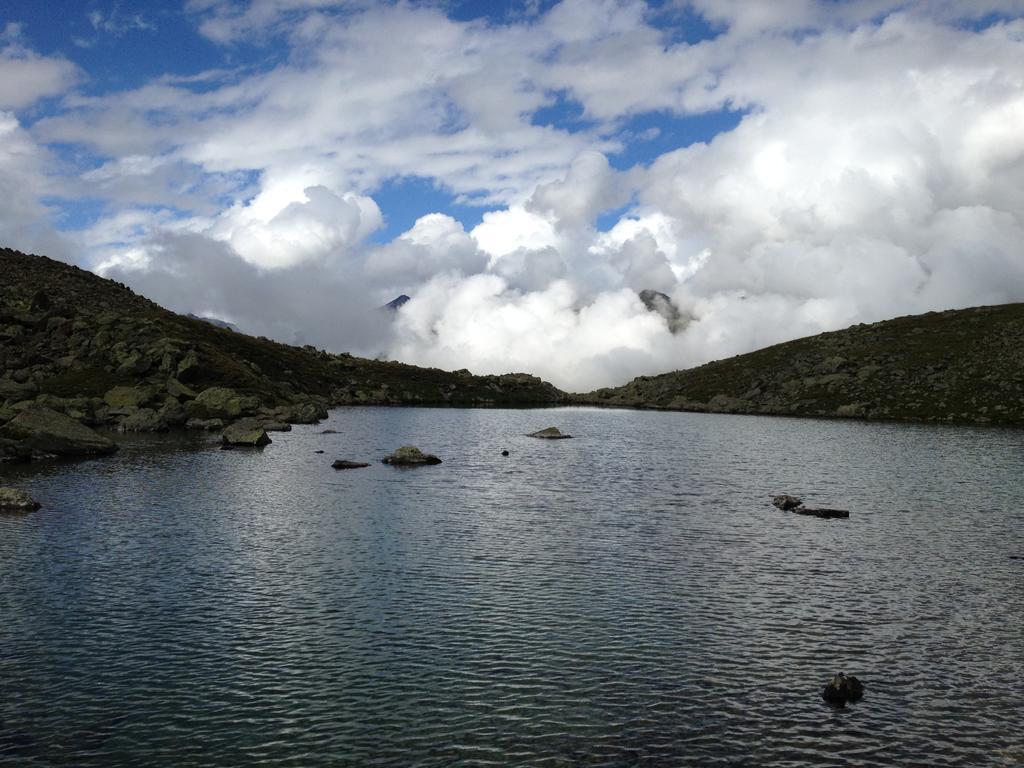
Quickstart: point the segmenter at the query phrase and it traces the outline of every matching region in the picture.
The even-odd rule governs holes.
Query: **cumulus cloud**
[[[21,27],[17,23],[9,22],[0,33],[0,109],[17,109],[27,107],[42,99],[64,93],[80,79],[80,71],[74,64],[63,58],[43,56],[31,50],[26,44]]]
[[[259,72],[219,69],[196,79],[165,77],[124,94],[66,97],[64,111],[35,122],[30,135],[9,115],[8,133],[26,153],[0,148],[0,170],[34,190],[24,204],[39,205],[39,145],[55,140],[87,147],[103,159],[74,183],[103,194],[114,210],[78,236],[103,270],[176,309],[221,316],[252,332],[479,373],[527,370],[578,391],[732,355],[786,339],[907,313],[1024,299],[1024,64],[1024,3],[944,0],[784,0],[778,3],[691,0],[677,4],[703,15],[719,32],[709,39],[687,43],[657,21],[666,13],[636,0],[569,1],[502,23],[452,20],[433,4],[364,5],[316,0],[192,1],[188,6],[208,38],[228,44],[286,32],[292,48],[287,61]],[[461,203],[492,207],[470,231],[448,212],[424,210],[410,229],[387,242],[375,242],[386,216],[374,199],[383,183],[406,175],[431,179]],[[629,170],[608,160],[633,142],[633,117],[657,115],[660,142],[683,133],[689,116],[730,109],[739,123],[706,142],[687,142]],[[674,325],[639,300],[643,288],[665,293],[689,322]],[[570,128],[535,119],[543,109],[577,106],[581,119]],[[372,310],[400,292],[414,298],[390,317]]]

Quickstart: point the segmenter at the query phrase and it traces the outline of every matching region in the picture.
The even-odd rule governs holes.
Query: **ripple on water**
[[[1015,682],[1024,647],[1021,577],[1021,490],[1024,432],[597,410],[505,411],[367,408],[335,410],[329,424],[278,434],[264,452],[221,452],[205,437],[139,437],[110,460],[1,470],[47,504],[40,514],[0,519],[0,763],[15,765],[684,765],[1015,765],[1024,757]],[[782,514],[767,503],[769,494],[786,491],[854,511],[846,522]],[[864,701],[843,711],[830,710],[818,697],[825,679],[843,669],[868,683]],[[380,456],[407,442],[444,457],[444,465],[406,472],[376,463]],[[568,441],[533,441],[524,434],[554,422],[579,438]],[[329,467],[335,456],[371,461],[368,469],[339,474]]]

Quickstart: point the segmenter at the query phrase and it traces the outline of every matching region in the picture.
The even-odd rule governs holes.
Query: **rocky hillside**
[[[928,421],[1024,424],[1024,303],[909,316],[792,341],[688,370],[636,379],[623,387],[598,390],[576,398],[579,403],[698,411]]]
[[[566,394],[530,375],[474,376],[466,371],[452,372],[328,353],[311,347],[293,347],[219,328],[209,323],[169,312],[119,284],[48,258],[0,248],[0,433],[27,409],[45,408],[91,427],[110,427],[126,430],[160,430],[183,425],[214,429],[240,417],[255,417],[268,423],[309,422],[325,415],[327,406],[345,404],[534,405],[566,402]]]

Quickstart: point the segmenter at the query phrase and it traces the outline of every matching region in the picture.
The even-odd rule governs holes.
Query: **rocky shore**
[[[568,402],[568,395],[534,376],[519,373],[477,377],[466,371],[451,372],[331,353],[308,346],[295,347],[225,329],[163,309],[120,284],[45,257],[0,248],[0,390],[0,461],[53,455],[91,455],[117,449],[113,442],[94,431],[150,432],[179,428],[223,431],[244,418],[249,432],[282,430],[292,423],[316,423],[331,406],[357,404],[492,406],[548,405]],[[236,427],[224,440],[244,444],[250,439]]]

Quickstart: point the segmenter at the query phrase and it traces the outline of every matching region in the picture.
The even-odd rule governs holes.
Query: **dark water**
[[[279,435],[264,452],[218,452],[206,437],[143,438],[128,442],[115,459],[0,471],[0,483],[17,483],[46,504],[29,516],[0,516],[0,763],[14,765],[274,765],[303,766],[1021,765],[1024,760],[1021,666],[1024,661],[1024,559],[1024,462],[1024,431],[577,409],[553,411],[352,409],[335,411],[329,422]],[[852,509],[850,520],[828,521],[782,513],[766,503],[771,492],[793,492],[819,504]],[[868,687],[863,702],[838,712],[819,700],[820,686],[840,669],[858,675]],[[375,463],[380,456],[409,441],[444,457],[443,465],[404,471]],[[580,437],[549,443],[521,436],[553,423]],[[369,469],[335,472],[329,463],[337,457],[375,461]]]

